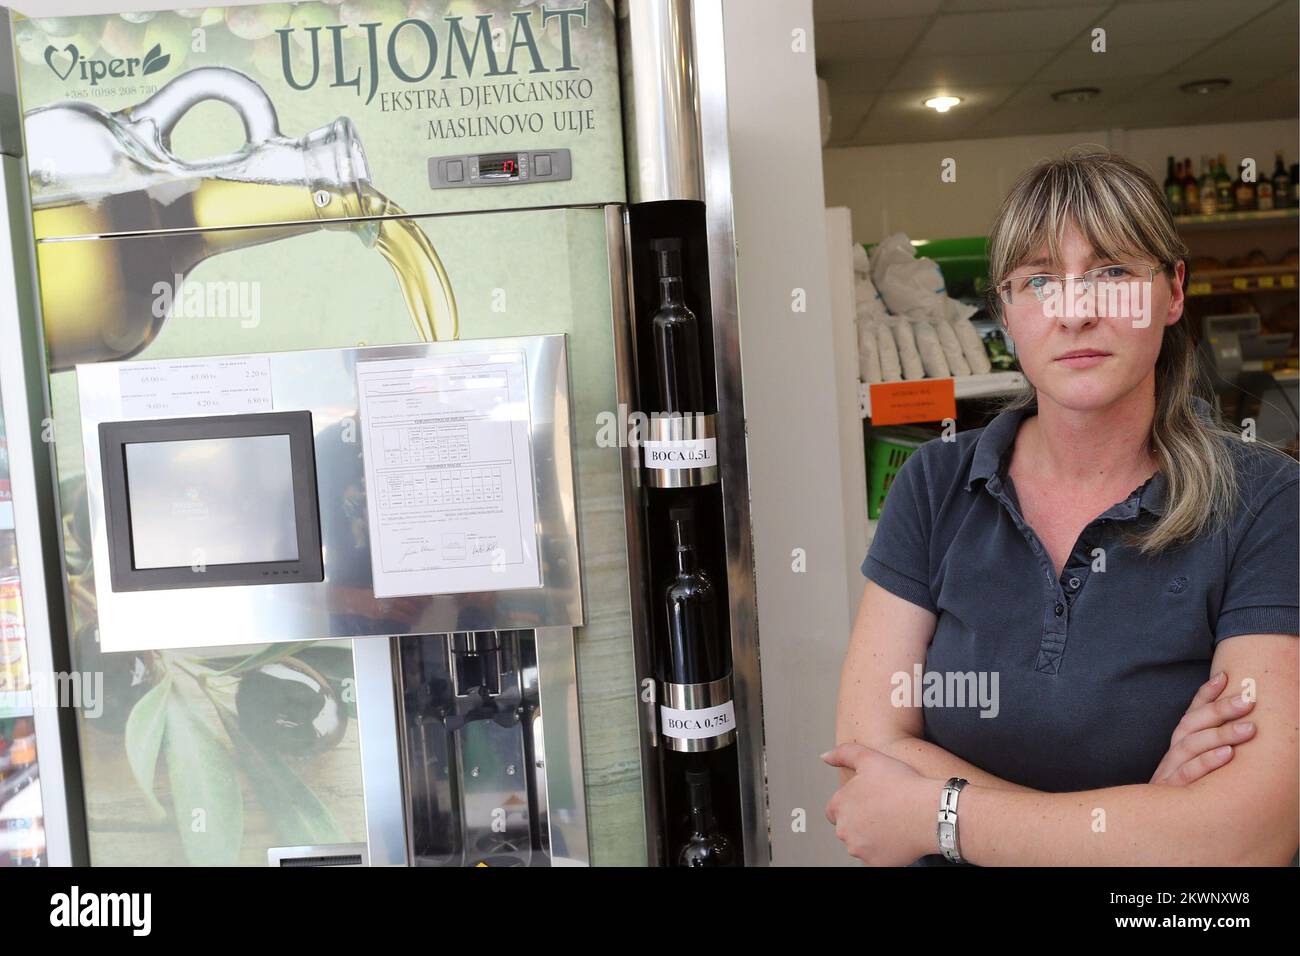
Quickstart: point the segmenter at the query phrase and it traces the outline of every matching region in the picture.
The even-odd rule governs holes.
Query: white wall
[[[834,745],[834,710],[840,669],[850,628],[841,470],[840,415],[836,394],[836,361],[830,299],[810,0],[724,0],[733,185],[739,264],[739,314],[750,471],[769,802],[774,864],[851,863],[824,817],[824,808],[837,784],[836,772],[822,764],[818,755]],[[792,290],[806,290],[807,312],[792,313]],[[792,51],[792,30],[806,30],[807,49]],[[792,572],[792,551],[806,552],[807,571]],[[792,814],[801,810],[806,818],[807,832],[792,832]],[[846,413],[857,414],[854,400]]]
[[[1130,130],[1099,130],[1074,133],[829,149],[822,152],[827,205],[850,207],[857,242],[874,242],[898,230],[916,240],[986,235],[1000,203],[1019,174],[1036,161],[1058,155],[1072,145],[1091,143],[1106,146],[1144,166],[1160,182],[1164,181],[1167,156],[1191,157],[1199,170],[1200,155],[1225,153],[1230,166],[1250,155],[1271,174],[1276,149],[1284,149],[1287,163],[1295,162],[1300,126],[1294,119],[1245,123]],[[944,183],[939,176],[944,158],[956,160],[956,182]]]

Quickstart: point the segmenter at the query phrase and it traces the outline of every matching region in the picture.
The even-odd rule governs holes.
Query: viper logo
[[[80,59],[80,53],[75,44],[68,44],[62,51],[53,45],[47,47],[43,57],[51,69],[61,80],[67,80],[77,65]],[[56,66],[54,57],[65,53],[71,58],[65,70],[61,70]]]

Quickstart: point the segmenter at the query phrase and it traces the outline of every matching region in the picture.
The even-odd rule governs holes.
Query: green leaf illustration
[[[164,748],[175,816],[186,859],[192,865],[231,866],[237,863],[243,835],[243,800],[235,765],[228,752],[193,705],[176,694],[170,697],[167,704]]]
[[[310,646],[312,642],[303,641],[273,644],[242,659],[237,663],[217,672],[217,676],[227,676],[255,669],[269,663],[273,663],[290,656],[304,648]]]
[[[157,44],[151,48],[144,58],[142,66],[142,74],[147,76],[160,71],[166,68],[170,61],[171,56],[162,54],[161,45]]]
[[[125,747],[127,759],[136,782],[147,798],[156,816],[160,819],[166,816],[165,809],[155,796],[153,787],[157,761],[163,741],[166,724],[166,707],[170,696],[171,684],[170,675],[164,675],[163,679],[134,705],[127,719],[125,729]]]
[[[218,705],[218,712],[235,748],[238,761],[246,775],[259,803],[267,813],[272,828],[278,840],[285,845],[327,845],[343,842],[343,836],[336,822],[325,805],[279,756],[258,746],[241,731],[236,715],[226,707]]]

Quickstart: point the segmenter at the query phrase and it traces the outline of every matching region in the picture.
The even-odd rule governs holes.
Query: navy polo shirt
[[[989,697],[996,674],[996,714],[973,693],[950,693],[923,703],[925,739],[1007,781],[1044,791],[1063,792],[1149,782],[1198,686],[1208,679],[1215,646],[1222,640],[1249,633],[1300,633],[1300,564],[1296,539],[1300,528],[1300,464],[1247,442],[1231,441],[1240,484],[1238,504],[1226,528],[1151,557],[1117,540],[1119,530],[1155,520],[1164,510],[1165,478],[1159,473],[1086,525],[1058,577],[1048,553],[1023,517],[1007,467],[1020,421],[1038,410],[1033,406],[998,414],[986,427],[927,442],[906,461],[892,482],[862,572],[881,587],[936,614],[936,628],[924,661],[925,679],[970,689],[982,678]],[[1196,398],[1202,416],[1209,407]]]

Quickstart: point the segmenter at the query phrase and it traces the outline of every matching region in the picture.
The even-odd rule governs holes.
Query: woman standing
[[[1106,153],[1084,152],[1036,165],[1013,186],[992,229],[988,248],[999,310],[1031,388],[984,427],[928,443],[909,458],[894,480],[863,570],[867,581],[842,675],[835,750],[823,757],[844,772],[826,813],[851,853],[869,863],[964,862],[980,865],[1286,864],[1297,849],[1298,525],[1300,468],[1295,461],[1216,423],[1211,405],[1198,396],[1195,345],[1183,316],[1186,251],[1154,181],[1133,163]]]

